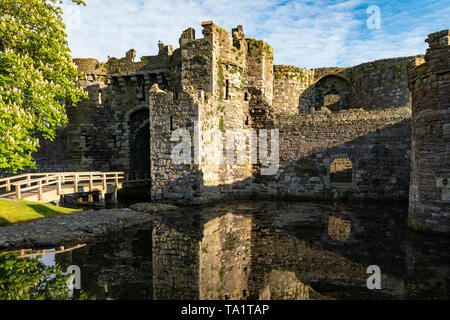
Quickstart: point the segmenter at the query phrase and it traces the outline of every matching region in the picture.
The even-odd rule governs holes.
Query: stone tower
[[[411,228],[448,234],[450,230],[450,29],[431,34],[428,38],[429,48],[425,56],[417,58],[409,64],[409,85],[412,95],[412,115],[413,123],[412,146],[412,166],[409,211],[409,224]]]

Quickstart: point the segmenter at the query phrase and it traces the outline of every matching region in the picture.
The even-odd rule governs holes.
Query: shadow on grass
[[[0,227],[9,225],[10,223],[9,221],[1,217],[0,218]]]
[[[26,206],[28,207],[38,214],[40,214],[44,216],[45,217],[49,217],[57,215],[64,214],[65,212],[61,210],[62,211],[55,210],[44,205],[40,204],[27,204]]]

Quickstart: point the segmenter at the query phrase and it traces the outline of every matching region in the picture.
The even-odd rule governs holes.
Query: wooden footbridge
[[[0,199],[20,199],[45,203],[59,203],[61,196],[68,195],[88,195],[89,202],[93,202],[93,196],[98,195],[97,202],[104,203],[107,196],[112,202],[116,201],[117,195],[117,190],[133,184],[147,184],[151,181],[148,173],[131,173],[127,174],[123,172],[57,172],[55,173],[30,173],[8,177],[0,179]]]

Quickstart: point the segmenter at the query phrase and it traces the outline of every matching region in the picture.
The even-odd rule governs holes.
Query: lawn
[[[15,199],[16,200],[0,200],[0,227],[20,222],[48,217],[74,212],[80,210],[66,208],[35,202],[19,200]]]

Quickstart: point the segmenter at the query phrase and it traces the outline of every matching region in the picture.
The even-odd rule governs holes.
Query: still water
[[[42,257],[19,259],[17,253],[0,255],[0,297],[5,298],[7,290],[20,292],[20,287],[34,282],[30,278],[41,272],[48,274],[57,274],[57,267],[64,271],[71,265],[79,266],[81,273],[81,288],[88,297],[96,299],[450,299],[450,258],[448,237],[415,233],[406,227],[407,206],[324,204],[304,202],[236,201],[205,207],[187,208],[178,213],[157,214],[153,222],[64,253],[46,255]],[[379,266],[381,273],[381,290],[369,290],[367,286],[367,268],[373,265]],[[68,295],[45,295],[45,290],[59,290],[57,285],[46,289],[42,284],[40,294],[45,298],[77,298],[79,290],[70,290]],[[33,261],[33,270],[23,266],[23,261]],[[51,282],[58,276],[49,276]],[[28,297],[22,294],[19,298]]]

